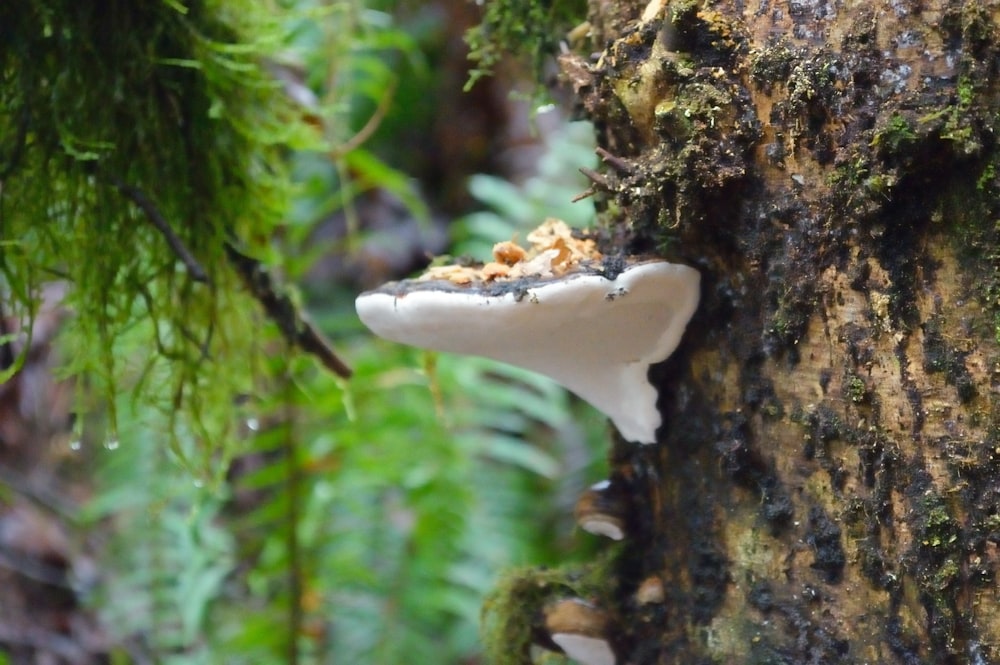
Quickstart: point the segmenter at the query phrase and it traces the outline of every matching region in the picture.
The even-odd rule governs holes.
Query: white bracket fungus
[[[567,656],[582,665],[616,665],[616,657],[607,639],[609,619],[603,611],[577,598],[572,598],[559,601],[545,609],[545,626],[553,643],[557,645]]]
[[[624,517],[626,509],[621,499],[614,490],[609,480],[605,480],[590,486],[579,498],[575,506],[574,513],[578,525],[584,530],[590,533],[607,537],[614,540],[622,540],[625,536],[625,521]]]
[[[604,639],[566,633],[551,634],[551,639],[572,659],[583,665],[615,665],[616,661],[614,654],[608,644]]]
[[[661,418],[656,406],[657,391],[646,376],[650,365],[661,362],[675,350],[699,300],[699,273],[691,267],[656,260],[627,265],[612,276],[597,262],[575,260],[568,269],[557,264],[561,257],[570,255],[561,238],[519,261],[509,270],[517,276],[504,281],[454,276],[462,267],[448,268],[421,279],[392,283],[357,297],[356,308],[361,321],[380,337],[421,348],[488,357],[547,375],[607,415],[627,441],[654,443]]]

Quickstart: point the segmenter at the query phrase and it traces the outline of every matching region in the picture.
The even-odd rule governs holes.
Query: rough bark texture
[[[1000,663],[1000,501],[1000,345],[1000,245],[997,230],[998,3],[949,1],[679,0],[651,6],[591,0],[591,24],[600,59],[563,58],[562,66],[609,154],[605,204],[621,212],[623,238],[633,252],[650,251],[699,267],[703,275],[702,303],[678,353],[653,371],[665,416],[660,445],[643,447],[618,442],[612,454],[612,481],[624,490],[632,508],[614,598],[604,599],[618,626],[612,636],[620,663]],[[642,583],[655,575],[665,583],[665,602],[635,596]]]

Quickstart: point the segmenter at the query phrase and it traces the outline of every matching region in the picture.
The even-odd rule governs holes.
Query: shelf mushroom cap
[[[627,510],[624,502],[619,494],[615,489],[610,480],[604,480],[593,485],[582,493],[575,504],[574,513],[578,525],[584,530],[593,534],[607,537],[614,540],[622,540],[625,536],[625,514]]]
[[[582,665],[616,665],[616,657],[607,639],[609,619],[605,612],[578,598],[563,599],[545,608],[545,626],[553,643],[559,647],[569,657]]]
[[[572,659],[582,665],[615,665],[616,661],[615,656],[607,641],[601,638],[567,633],[557,633],[550,636],[552,641],[556,644]]]
[[[627,266],[612,279],[599,272],[582,270],[554,278],[520,280],[503,285],[455,285],[439,281],[404,281],[359,295],[355,305],[362,322],[376,334],[390,340],[427,349],[487,357],[544,374],[584,399],[609,417],[626,440],[654,444],[661,417],[656,406],[657,392],[646,376],[650,365],[665,360],[676,348],[699,300],[699,273],[691,267],[660,261],[648,261]]]

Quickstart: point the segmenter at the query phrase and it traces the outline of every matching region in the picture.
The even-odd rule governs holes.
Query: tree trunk
[[[608,153],[603,202],[620,213],[621,229],[632,253],[653,252],[702,270],[702,301],[677,354],[651,371],[664,417],[659,446],[615,443],[610,476],[629,504],[626,545],[617,569],[616,594],[605,600],[616,627],[611,637],[619,663],[1000,663],[1000,599],[997,588],[1000,535],[1000,346],[1000,254],[996,127],[1000,95],[997,79],[999,3],[954,0],[653,2],[650,6],[592,0],[591,27],[600,60],[564,57],[562,66]],[[638,592],[657,578],[664,584],[664,599]]]

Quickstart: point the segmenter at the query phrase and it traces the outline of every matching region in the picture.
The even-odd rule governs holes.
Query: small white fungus
[[[582,665],[615,665],[616,658],[607,641],[600,638],[571,633],[556,633],[551,635],[551,639],[572,659]]]

